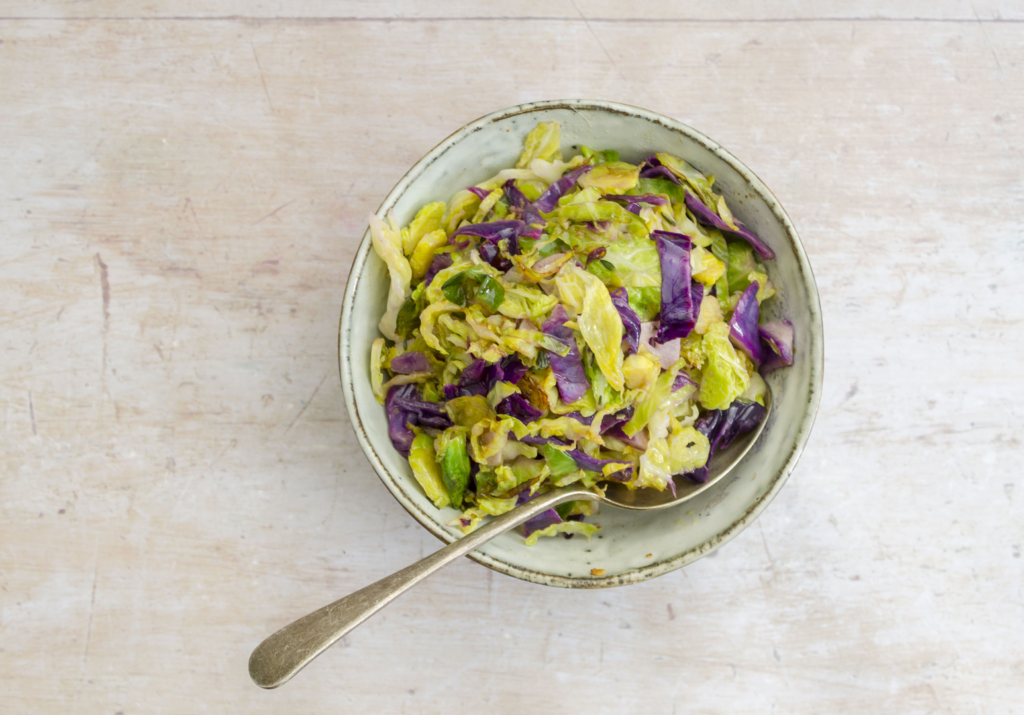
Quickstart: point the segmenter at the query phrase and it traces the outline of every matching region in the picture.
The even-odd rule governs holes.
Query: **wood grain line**
[[[588,17],[584,20],[579,17],[565,16],[548,17],[542,16],[492,17],[483,16],[467,17],[341,17],[325,16],[321,17],[279,16],[269,17],[234,15],[200,17],[178,16],[147,17],[141,16],[103,16],[99,17],[77,16],[60,17],[52,16],[14,16],[0,17],[2,22],[43,21],[86,21],[109,22],[137,21],[154,22],[201,22],[234,21],[259,24],[269,22],[287,22],[316,24],[325,23],[424,23],[440,22],[461,23],[478,22],[499,23],[518,22],[588,22],[615,24],[728,24],[747,25],[751,24],[820,23],[931,23],[954,24],[1024,24],[1024,18],[944,18],[922,17],[907,18],[871,17],[761,18],[744,19],[738,18],[630,18]]]

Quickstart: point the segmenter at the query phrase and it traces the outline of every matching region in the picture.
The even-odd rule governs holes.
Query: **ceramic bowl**
[[[400,224],[406,225],[424,203],[448,200],[455,191],[482,181],[517,162],[525,135],[541,120],[561,123],[563,156],[572,156],[580,145],[618,150],[623,161],[637,162],[659,150],[677,155],[716,179],[715,188],[725,196],[736,217],[771,246],[778,257],[766,267],[780,294],[766,304],[767,319],[788,318],[795,326],[796,364],[768,374],[774,402],[769,421],[758,443],[728,477],[690,501],[673,508],[643,513],[605,507],[593,520],[603,528],[594,538],[548,538],[528,548],[519,533],[505,533],[469,556],[476,561],[502,573],[541,584],[574,588],[608,587],[638,582],[678,569],[721,546],[745,528],[765,509],[790,476],[809,436],[819,402],[823,371],[823,340],[819,298],[808,260],[790,219],[766,186],[744,165],[708,137],[673,119],[640,108],[600,101],[562,100],[520,105],[482,117],[449,136],[412,167],[381,204],[378,214],[393,211]],[[346,403],[360,445],[380,479],[411,516],[446,543],[459,538],[460,532],[445,525],[459,514],[452,508],[437,510],[419,488],[405,459],[391,445],[384,408],[374,400],[370,385],[369,354],[386,301],[388,282],[386,266],[373,252],[368,230],[354,260],[345,292],[339,335],[339,362]]]

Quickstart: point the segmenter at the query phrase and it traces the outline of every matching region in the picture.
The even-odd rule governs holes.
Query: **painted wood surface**
[[[0,3],[0,710],[6,713],[355,712],[736,712],[1007,713],[1024,711],[1024,482],[1021,475],[1024,390],[1024,11],[1019,3],[789,3],[553,2],[505,3],[234,2]],[[406,565],[439,545],[401,510],[373,475],[355,442],[342,401],[336,362],[336,330],[344,283],[368,214],[423,152],[469,120],[514,103],[558,97],[599,98],[639,105],[683,120],[720,141],[774,189],[801,232],[819,283],[825,317],[827,382],[815,432],[796,474],[758,522],[712,557],[653,581],[617,590],[575,593],[518,582],[466,561],[402,598],[278,692],[257,690],[245,672],[249,652],[266,634],[304,613]]]

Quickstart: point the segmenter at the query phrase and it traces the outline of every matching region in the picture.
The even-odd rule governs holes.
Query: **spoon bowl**
[[[708,466],[708,477],[704,483],[694,483],[684,477],[675,479],[675,490],[638,489],[632,490],[623,484],[615,482],[610,483],[601,502],[620,508],[635,510],[647,510],[660,509],[676,505],[689,500],[708,490],[724,479],[752,448],[764,429],[771,413],[772,397],[770,388],[766,387],[764,402],[767,412],[759,424],[753,429],[736,437],[731,444],[716,451]]]

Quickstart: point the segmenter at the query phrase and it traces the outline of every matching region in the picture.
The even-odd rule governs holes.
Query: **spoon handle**
[[[262,688],[275,688],[286,682],[321,653],[367,619],[413,586],[458,558],[475,549],[494,537],[563,502],[574,499],[597,499],[597,495],[590,491],[570,486],[543,494],[503,515],[496,517],[480,528],[413,564],[297,620],[265,639],[252,653],[249,660],[250,677]]]

